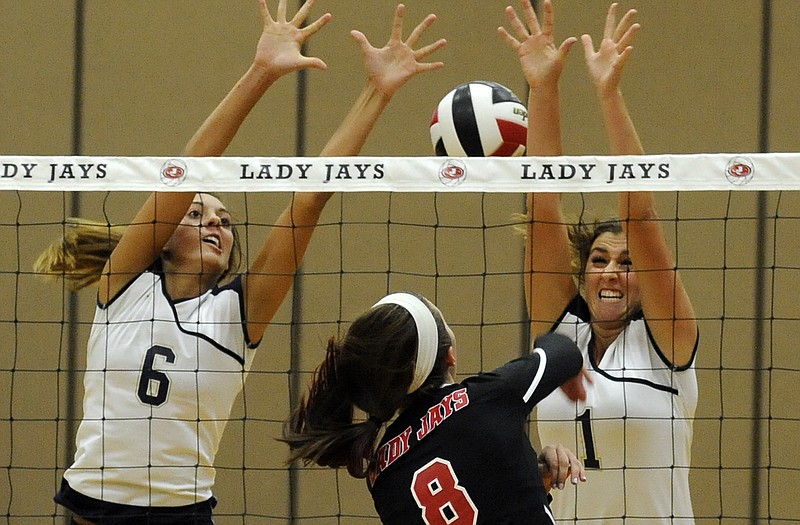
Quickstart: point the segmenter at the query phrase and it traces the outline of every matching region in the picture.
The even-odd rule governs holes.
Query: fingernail
[[[577,485],[578,481],[578,478],[572,478],[572,483],[573,485]]]

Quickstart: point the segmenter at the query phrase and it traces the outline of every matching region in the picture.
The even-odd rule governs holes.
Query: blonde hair
[[[109,224],[97,221],[75,218],[67,218],[62,239],[54,242],[38,257],[33,266],[34,272],[53,279],[63,278],[69,291],[78,291],[98,281],[105,265],[126,229],[126,226]],[[237,229],[233,225],[232,230],[234,241],[228,267],[220,277],[221,281],[238,271],[242,257],[242,249]]]
[[[116,226],[100,222],[74,218],[68,218],[65,223],[64,236],[59,240],[54,242],[38,257],[33,266],[35,272],[54,279],[63,278],[69,291],[76,291],[98,281],[106,263],[125,230],[125,226]]]

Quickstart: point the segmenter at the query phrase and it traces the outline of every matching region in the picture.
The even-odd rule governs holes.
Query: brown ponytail
[[[381,427],[368,420],[361,422],[354,422],[355,406],[340,384],[337,372],[337,360],[342,351],[340,346],[332,337],[328,343],[326,357],[316,370],[309,391],[284,427],[283,441],[290,445],[290,461],[302,459],[306,465],[312,463],[335,468],[346,467],[351,475],[358,478],[365,477],[368,466],[363,459],[371,455]]]
[[[372,468],[376,446],[384,422],[388,421],[409,402],[408,389],[413,378],[418,339],[415,323],[410,313],[399,305],[383,304],[370,309],[354,321],[343,338],[338,342],[333,338],[329,340],[325,359],[316,370],[308,393],[286,423],[282,440],[290,446],[290,461],[297,460],[335,468],[346,467],[351,475],[358,478],[364,478]],[[446,353],[453,343],[441,317],[434,311],[439,337],[436,365],[421,389],[411,395],[418,395],[442,384],[446,367]],[[364,421],[354,421],[356,407],[367,415]]]

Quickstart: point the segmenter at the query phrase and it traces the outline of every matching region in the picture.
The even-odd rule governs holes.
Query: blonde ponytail
[[[54,279],[63,278],[69,291],[77,291],[99,280],[102,270],[125,230],[125,226],[114,226],[104,223],[82,219],[70,218],[66,223],[63,238],[50,245],[37,259],[33,266],[35,272]]]

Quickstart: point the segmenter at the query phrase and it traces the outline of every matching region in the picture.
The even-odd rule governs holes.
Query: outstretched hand
[[[581,38],[585,53],[587,66],[590,76],[598,91],[602,95],[615,92],[619,87],[623,68],[633,49],[631,45],[640,28],[639,23],[633,23],[633,19],[637,13],[635,9],[628,10],[617,25],[616,20],[617,3],[612,3],[607,13],[603,38],[598,49],[595,51],[591,36],[584,34]]]
[[[329,21],[331,17],[330,13],[326,13],[310,24],[302,27],[316,0],[307,0],[297,12],[291,20],[287,20],[287,0],[278,0],[277,15],[274,19],[266,5],[266,0],[258,0],[263,20],[263,31],[257,46],[254,65],[267,71],[272,75],[279,76],[298,70],[309,68],[326,69],[327,65],[318,57],[307,57],[302,54],[302,46]]]
[[[503,27],[498,27],[498,33],[517,54],[521,64],[523,72],[530,87],[535,88],[545,84],[557,83],[563,69],[564,63],[570,49],[578,40],[574,37],[569,37],[557,48],[554,42],[554,14],[551,0],[545,0],[543,4],[544,17],[541,25],[529,0],[521,0],[521,7],[525,21],[524,25],[513,7],[509,6],[505,10],[513,35]]]
[[[404,42],[402,38],[403,30],[403,20],[405,8],[403,4],[399,4],[395,11],[390,38],[385,46],[381,48],[374,48],[363,33],[355,29],[350,33],[360,46],[364,60],[368,79],[376,89],[389,97],[393,96],[409,79],[422,72],[442,68],[444,64],[440,62],[420,62],[447,44],[445,39],[440,39],[431,44],[415,49],[420,38],[436,19],[435,15],[431,14],[418,24]]]

